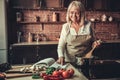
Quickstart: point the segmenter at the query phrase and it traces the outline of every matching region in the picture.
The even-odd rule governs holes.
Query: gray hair
[[[66,17],[66,21],[69,23],[71,23],[71,21],[69,17],[70,11],[73,6],[74,6],[80,10],[79,14],[80,13],[81,20],[80,18],[80,25],[83,25],[85,20],[85,9],[83,4],[79,1],[72,1],[69,5],[67,11]]]

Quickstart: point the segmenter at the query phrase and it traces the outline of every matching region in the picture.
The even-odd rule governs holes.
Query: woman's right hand
[[[64,58],[65,57],[59,57],[57,61],[59,64],[63,65],[65,61]]]

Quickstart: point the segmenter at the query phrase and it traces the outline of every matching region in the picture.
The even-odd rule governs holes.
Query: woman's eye
[[[72,11],[69,13],[72,14],[79,15],[81,13]]]

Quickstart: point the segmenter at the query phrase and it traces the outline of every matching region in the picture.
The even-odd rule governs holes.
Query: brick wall
[[[119,33],[120,29],[120,25],[119,24],[120,18],[119,14],[120,16],[120,12],[105,12],[95,11],[97,12],[92,11],[88,11],[87,13],[86,11],[86,16],[88,19],[89,21],[92,17],[93,18],[95,19],[99,22],[93,23],[95,28],[95,34],[97,39],[108,40],[115,40],[120,39],[120,31]],[[107,21],[106,22],[102,22],[101,19],[101,17],[104,13],[107,17]],[[113,17],[113,21],[111,23],[108,19],[111,15]]]
[[[40,23],[36,24],[28,23],[30,24],[23,24],[18,27],[20,27],[18,31],[21,31],[23,33],[22,36],[22,41],[25,42],[27,41],[29,31],[31,34],[32,32],[33,40],[34,42],[35,40],[34,38],[36,34],[39,34],[40,38],[42,33],[43,34],[47,37],[48,40],[57,40],[57,39],[60,35],[61,30],[62,28],[62,24],[64,23],[55,23],[51,24],[53,23],[38,24]],[[52,22],[52,16],[53,12],[56,12],[58,14],[59,20],[58,22],[65,22],[66,13],[65,9],[64,11],[58,11],[42,10],[43,11],[35,10],[24,10],[23,12],[24,16],[22,17],[24,17],[24,21],[27,22],[35,22],[37,21],[37,17],[39,17],[40,20],[38,21],[43,22]],[[120,34],[119,29],[120,31],[120,25],[119,27],[118,22],[108,22],[106,23],[96,23],[95,27],[96,37],[96,38],[106,40],[113,40],[118,39],[120,38]],[[100,20],[102,15],[105,14],[106,14],[108,18],[108,16],[112,16],[114,21],[120,19],[120,12],[108,12],[92,11],[86,11],[86,17],[89,21],[92,18],[94,18],[98,20]]]
[[[39,23],[28,23],[20,25],[19,26],[20,29],[18,30],[22,32],[22,41],[25,42],[27,41],[29,31],[31,34],[32,32],[33,37],[33,41],[35,41],[34,38],[36,34],[39,34],[40,38],[42,33],[43,34],[47,37],[47,40],[57,40],[58,37],[59,39],[61,28],[62,30],[62,26],[61,26],[65,21],[66,11],[50,11],[48,10],[49,11],[45,10],[40,11],[34,10],[26,10],[22,12],[24,16],[22,17],[24,17],[23,20],[25,22],[37,22],[37,18],[35,17],[39,17],[41,19],[38,21],[42,22],[46,22],[42,24],[38,22]],[[58,20],[56,23],[50,23],[48,22],[52,22],[52,18],[53,12],[54,12],[59,15],[57,16]]]

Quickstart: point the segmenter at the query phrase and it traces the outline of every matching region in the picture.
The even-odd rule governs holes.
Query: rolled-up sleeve
[[[67,25],[64,24],[62,27],[61,33],[59,41],[57,50],[58,54],[58,57],[64,57],[65,48],[66,42],[66,37],[67,33],[66,28]]]

